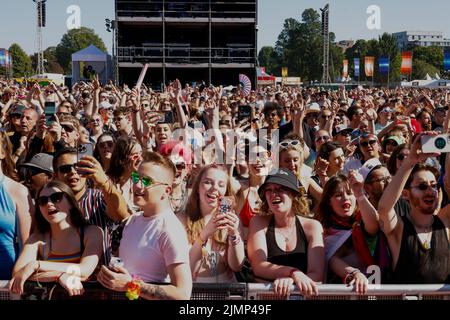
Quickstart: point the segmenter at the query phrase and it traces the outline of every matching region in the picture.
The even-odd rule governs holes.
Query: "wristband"
[[[139,297],[141,293],[141,284],[140,282],[142,281],[139,277],[135,276],[133,276],[132,281],[128,282],[126,285],[127,290],[126,293],[126,297],[130,300],[137,300]]]
[[[344,278],[344,284],[346,284],[348,285],[354,278],[357,273],[360,273],[360,270],[358,269],[354,269],[351,271],[346,273],[346,274]]]
[[[63,272],[56,278],[55,282],[58,283],[59,283],[59,281],[61,278],[65,273]]]

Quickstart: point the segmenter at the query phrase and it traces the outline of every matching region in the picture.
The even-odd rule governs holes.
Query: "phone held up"
[[[86,143],[88,144],[81,144],[77,146],[77,164],[78,168],[81,168],[80,173],[81,175],[83,172],[82,168],[86,166],[81,165],[80,162],[83,157],[88,156],[93,157],[93,145],[90,143]]]
[[[45,113],[46,125],[47,127],[51,125],[52,123],[56,121],[56,103],[54,102],[45,102],[44,115]]]
[[[422,148],[422,152],[427,153],[449,153],[450,151],[450,135],[448,134],[439,134],[441,135],[433,136],[425,135],[421,137]]]
[[[228,196],[224,196],[220,198],[219,203],[219,210],[218,214],[227,214],[231,212],[233,204],[233,198]]]

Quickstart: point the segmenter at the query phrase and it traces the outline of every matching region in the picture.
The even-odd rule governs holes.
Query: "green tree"
[[[14,43],[9,49],[9,52],[12,58],[13,66],[12,71],[13,69],[13,77],[22,77],[31,76],[33,71],[32,66],[31,59],[25,52],[18,44]]]
[[[89,46],[90,45],[94,45],[101,50],[106,52],[106,47],[102,39],[91,29],[84,27],[79,28],[81,29],[73,29],[64,34],[60,42],[56,48],[55,54],[56,54],[57,61],[64,69],[66,73],[71,73],[71,56],[72,54]]]
[[[274,48],[270,46],[266,46],[262,48],[261,49],[258,56],[259,65],[266,68],[266,72],[269,74],[273,74],[281,72],[280,71],[279,58]]]
[[[275,46],[275,50],[279,59],[280,67],[289,67],[289,74],[302,77],[304,81],[321,80],[322,74],[322,46],[323,40],[321,32],[321,23],[319,13],[313,9],[306,9],[302,14],[302,20],[299,21],[293,18],[289,18],[285,20],[283,29],[279,35]],[[334,34],[330,34],[330,57],[331,77],[333,78],[340,73],[339,69],[342,64],[342,52],[338,50],[333,42],[335,38]]]
[[[56,47],[52,46],[53,47],[49,47],[43,52],[44,54],[44,59],[46,60],[45,64],[45,68],[46,72],[50,73],[54,73],[63,74],[64,70],[61,66],[57,60],[56,53]],[[37,67],[37,53],[36,53],[31,56],[31,57],[33,69],[34,71]]]
[[[439,74],[443,74],[443,62],[444,56],[443,49],[439,47],[435,46],[431,46],[429,47],[415,47],[413,50],[413,65],[417,61],[425,62],[430,65],[437,69]]]
[[[426,75],[428,74],[433,77],[436,73],[439,73],[439,69],[432,65],[426,62],[419,59],[414,59],[413,63],[412,78],[413,79],[425,79]]]

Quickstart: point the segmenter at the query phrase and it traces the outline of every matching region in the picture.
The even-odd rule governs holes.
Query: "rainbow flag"
[[[404,52],[402,53],[402,57],[401,70],[400,68],[401,74],[411,74],[412,72],[412,52],[408,51],[409,52]]]
[[[365,73],[367,77],[373,77],[374,75],[374,66],[375,58],[372,56],[366,56],[365,59]]]

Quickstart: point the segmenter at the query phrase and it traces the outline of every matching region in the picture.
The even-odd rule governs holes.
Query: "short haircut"
[[[170,159],[159,154],[160,153],[150,152],[144,152],[142,156],[142,160],[141,164],[148,163],[152,163],[162,167],[169,171],[172,177],[171,180],[175,177],[177,169]]]
[[[349,120],[352,120],[353,116],[355,115],[357,110],[364,110],[361,107],[357,106],[352,106],[348,108],[347,112],[347,116]]]
[[[71,115],[68,115],[64,114],[59,117],[59,121],[60,123],[64,122],[68,122],[72,123],[72,124],[78,133],[80,130],[80,121],[75,117]]]
[[[114,110],[113,115],[115,117],[122,114],[125,115],[129,115],[130,113],[130,111],[128,107],[124,107],[122,106]]]
[[[342,145],[340,143],[336,142],[327,142],[323,144],[322,145],[318,153],[319,157],[325,160],[329,160],[329,159],[331,152],[340,148],[343,149]]]
[[[57,164],[60,157],[66,154],[78,155],[77,154],[77,149],[73,148],[63,148],[56,152],[54,155],[52,163],[53,167],[53,171],[55,174],[58,170],[57,169]]]
[[[420,163],[415,165],[410,175],[407,180],[405,185],[405,189],[409,189],[416,173],[423,171],[428,171],[432,173],[435,177],[437,182],[438,180],[440,175],[439,171],[435,168],[429,165],[425,165],[425,164]]]
[[[283,116],[283,109],[278,103],[274,102],[267,102],[264,106],[263,112],[265,117],[267,118],[270,113],[275,110],[280,118]]]

